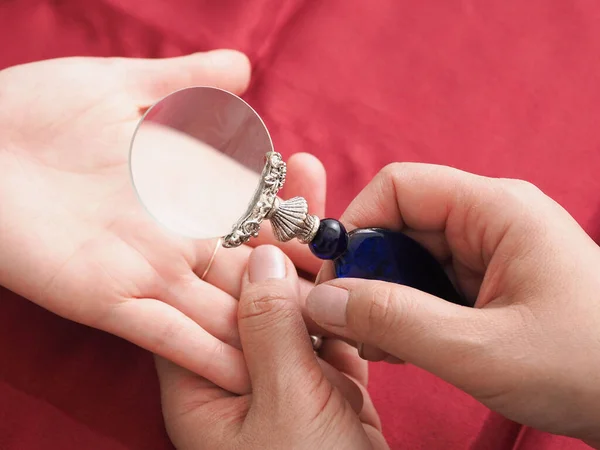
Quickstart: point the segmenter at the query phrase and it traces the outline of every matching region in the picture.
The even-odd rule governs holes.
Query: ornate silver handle
[[[266,161],[261,176],[261,181],[245,214],[234,226],[232,232],[223,238],[223,246],[228,248],[240,246],[248,241],[252,237],[257,237],[263,220],[270,220],[275,237],[282,243],[296,238],[303,243],[311,242],[319,229],[320,219],[316,216],[308,214],[308,203],[303,197],[295,197],[285,201],[278,198],[277,194],[284,184],[286,175],[286,165],[279,153],[269,151],[266,155]],[[323,344],[323,336],[310,335],[313,351],[318,352]]]
[[[239,246],[247,242],[253,237],[257,237],[262,223],[266,219],[271,221],[275,238],[283,243],[296,238],[304,244],[312,241],[318,230],[320,222],[318,217],[308,213],[308,205],[305,199],[301,197],[296,197],[284,201],[277,197],[278,192],[284,186],[286,175],[286,165],[279,153],[269,151],[266,155],[266,161],[261,176],[261,180],[245,214],[235,225],[230,233],[223,238],[223,246],[229,248]]]

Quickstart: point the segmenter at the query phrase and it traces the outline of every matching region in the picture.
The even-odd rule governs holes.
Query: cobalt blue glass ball
[[[347,233],[343,225],[338,221],[334,219],[322,219],[314,239],[310,242],[309,247],[313,254],[320,259],[325,260],[332,260],[337,258],[346,251],[348,243],[348,238]]]

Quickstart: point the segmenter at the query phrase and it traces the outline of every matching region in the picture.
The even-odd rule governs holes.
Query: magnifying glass
[[[309,214],[306,200],[300,197],[284,200],[277,196],[286,181],[286,165],[281,155],[275,151],[268,131],[261,118],[251,106],[236,95],[218,88],[201,86],[187,88],[171,93],[149,108],[136,128],[130,148],[130,172],[137,196],[150,215],[159,223],[177,234],[195,239],[220,239],[224,248],[237,247],[258,236],[263,221],[270,220],[275,239],[284,242],[295,239],[307,245],[316,257],[333,262],[336,276],[379,280],[407,285],[463,306],[473,306],[454,287],[441,264],[422,246],[404,233],[378,228],[363,228],[347,232],[342,223],[335,219],[318,217]]]

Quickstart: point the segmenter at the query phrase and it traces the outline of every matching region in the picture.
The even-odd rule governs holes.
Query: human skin
[[[307,297],[307,315],[330,334],[364,346],[366,359],[404,361],[419,366],[460,388],[492,409],[517,422],[550,432],[579,438],[600,448],[600,275],[600,249],[564,209],[534,186],[524,181],[482,177],[451,168],[424,164],[394,164],[383,169],[350,205],[340,220],[350,228],[375,226],[405,231],[421,243],[449,268],[460,290],[475,303],[475,308],[462,307],[405,286],[375,281],[332,279],[332,266],[327,264],[320,273],[319,284]]]
[[[367,379],[367,363],[359,358],[354,348],[342,341],[333,339],[327,340],[317,356],[313,351],[298,301],[298,279],[293,263],[275,246],[258,246],[249,258],[248,271],[244,274],[238,312],[238,323],[242,346],[252,382],[252,394],[240,396],[219,388],[205,379],[158,358],[157,365],[161,389],[163,410],[167,430],[176,448],[183,450],[214,448],[231,450],[276,449],[387,449],[376,412],[365,388]]]
[[[215,248],[216,240],[194,240],[175,235],[154,222],[137,200],[130,178],[128,163],[129,144],[141,116],[155,101],[185,86],[212,85],[241,95],[251,79],[248,59],[239,52],[224,50],[163,59],[89,58],[65,58],[22,65],[0,71],[0,284],[60,316],[119,336],[201,375],[232,392],[243,393],[250,391],[249,377],[240,347],[236,316],[240,282],[251,248],[220,249],[204,281],[201,277]],[[288,194],[306,196],[317,215],[324,209],[325,172],[318,159],[301,153],[288,160]],[[294,244],[283,246],[297,265],[309,273],[316,273],[320,265],[305,247]],[[305,294],[312,284],[303,280],[301,288]]]

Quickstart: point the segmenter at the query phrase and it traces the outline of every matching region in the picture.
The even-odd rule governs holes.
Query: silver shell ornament
[[[267,217],[271,222],[275,236],[279,241],[286,242],[296,238],[303,243],[309,243],[317,233],[320,221],[316,216],[308,214],[308,205],[306,200],[302,197],[295,197],[285,201],[276,198],[272,209]]]
[[[231,232],[223,238],[223,246],[227,248],[236,247],[246,243],[253,237],[257,237],[263,220],[270,220],[276,239],[282,242],[286,242],[296,238],[301,242],[306,244],[312,241],[318,230],[320,221],[317,216],[309,214],[307,201],[301,197],[297,197],[287,200],[280,199],[277,195],[279,191],[284,185],[286,176],[286,165],[279,153],[271,151],[265,155],[265,164],[258,187],[246,212],[234,226]]]

